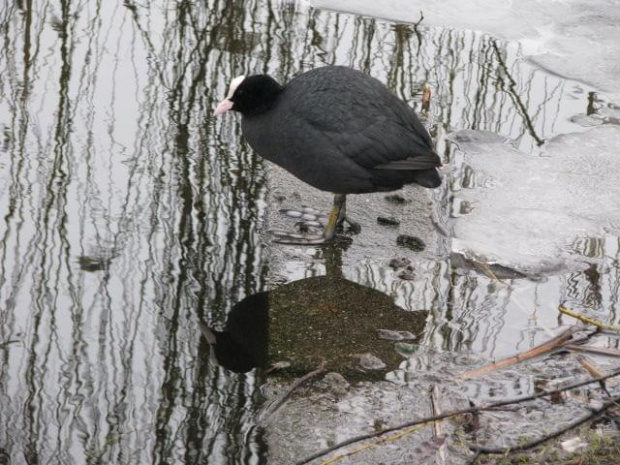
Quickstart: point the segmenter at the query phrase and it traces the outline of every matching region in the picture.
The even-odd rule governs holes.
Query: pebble
[[[385,368],[386,364],[382,360],[375,356],[369,353],[362,354],[358,354],[354,356],[358,358],[360,367],[366,370],[379,370]]]

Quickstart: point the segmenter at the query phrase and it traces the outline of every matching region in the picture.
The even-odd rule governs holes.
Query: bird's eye
[[[245,94],[245,91],[243,90],[239,90],[235,93],[239,96],[241,96]]]

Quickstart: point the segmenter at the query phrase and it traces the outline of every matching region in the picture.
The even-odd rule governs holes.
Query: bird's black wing
[[[339,67],[328,67],[309,72],[292,81],[287,87],[291,111],[315,130],[325,136],[340,153],[366,169],[397,170],[425,170],[441,166],[441,161],[432,148],[432,143],[427,131],[407,104],[388,91],[379,81],[347,68]]]

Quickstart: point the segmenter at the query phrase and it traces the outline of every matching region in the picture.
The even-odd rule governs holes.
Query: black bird
[[[232,80],[227,97],[219,105],[213,114],[218,115],[230,110],[241,112],[243,134],[248,143],[258,154],[282,167],[315,188],[334,193],[334,205],[322,235],[313,239],[282,238],[279,242],[290,243],[326,243],[334,238],[336,226],[345,219],[346,195],[398,190],[406,184],[415,183],[428,188],[438,187],[442,182],[436,168],[442,164],[434,150],[430,136],[412,109],[392,93],[378,80],[353,69],[340,66],[329,66],[316,69],[302,74],[283,86],[267,75],[241,76]]]

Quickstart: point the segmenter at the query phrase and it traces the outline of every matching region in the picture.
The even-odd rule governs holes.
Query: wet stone
[[[400,247],[405,247],[415,252],[419,252],[423,251],[426,247],[425,243],[421,239],[414,236],[404,235],[399,235],[396,241],[397,245],[402,246]]]
[[[336,396],[340,397],[345,395],[348,391],[350,387],[349,383],[341,374],[334,372],[330,372],[325,375],[321,381],[316,383],[316,387],[320,390],[328,392]]]
[[[317,216],[321,215],[321,212],[313,207],[305,206],[306,205],[302,206],[302,212],[308,214],[317,215]]]
[[[408,340],[416,339],[415,335],[408,331],[404,331],[383,329],[378,329],[378,337],[381,339],[396,341],[400,341],[410,339]]]
[[[359,366],[360,367],[365,370],[380,370],[386,368],[386,364],[382,360],[375,356],[369,353],[365,353],[363,354],[358,354],[353,357],[357,358]]]
[[[303,214],[302,212],[296,210],[290,209],[281,209],[280,212],[281,213],[289,217],[294,218],[301,218]]]

